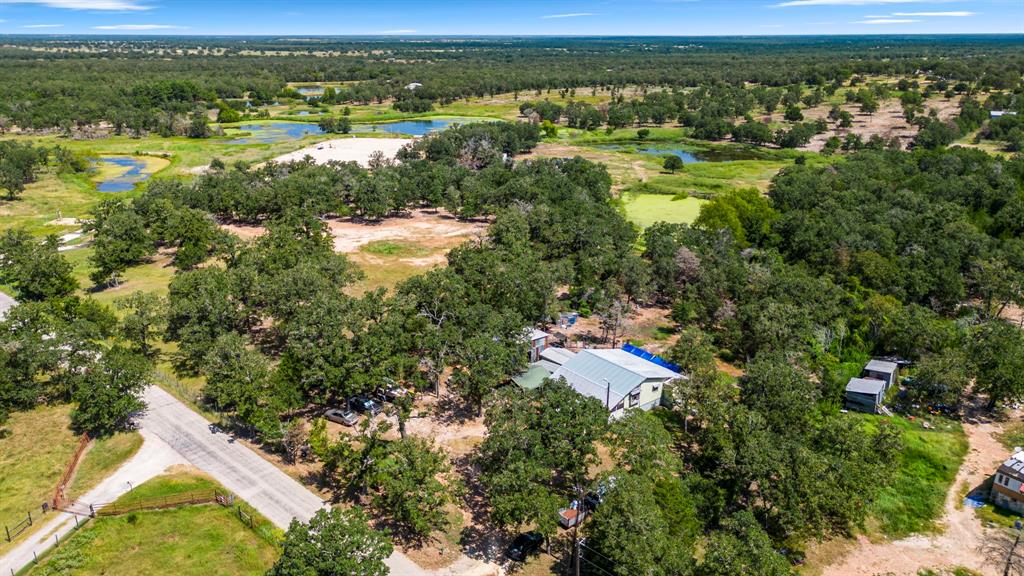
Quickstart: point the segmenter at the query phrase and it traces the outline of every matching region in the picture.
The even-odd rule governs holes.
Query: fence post
[[[31,511],[28,512],[28,517],[29,525],[31,526],[33,523],[31,513]]]
[[[9,541],[10,543],[11,539],[9,529],[5,524],[5,530],[8,543]]]

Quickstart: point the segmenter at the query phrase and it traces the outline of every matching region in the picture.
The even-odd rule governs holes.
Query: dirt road
[[[957,506],[961,499],[960,488],[965,482],[973,489],[981,484],[1008,454],[996,437],[1001,428],[1000,424],[988,422],[977,424],[963,424],[969,443],[969,451],[947,495],[941,533],[933,536],[916,535],[897,541],[874,543],[859,535],[857,546],[839,562],[825,569],[822,576],[872,576],[878,574],[893,574],[897,576],[915,576],[921,570],[960,567],[965,567],[987,576],[996,576],[1000,571],[993,565],[987,564],[980,550],[985,530],[972,509]]]

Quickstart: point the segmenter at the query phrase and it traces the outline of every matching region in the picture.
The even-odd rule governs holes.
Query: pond
[[[145,160],[140,158],[121,156],[103,156],[92,161],[95,171],[100,173],[100,177],[97,181],[97,191],[102,192],[113,193],[130,191],[139,183],[148,179],[152,174],[145,171],[147,164]]]
[[[357,124],[353,126],[353,132],[361,133],[370,132],[379,132],[417,136],[423,136],[429,133],[445,129],[454,124],[463,124],[486,121],[486,119],[467,117],[447,118],[425,119],[406,120],[394,122],[377,124]]]
[[[271,123],[260,123],[240,124],[235,126],[238,130],[249,133],[245,135],[239,135],[228,142],[232,144],[247,144],[274,143],[297,139],[310,135],[317,135],[325,133],[315,124],[300,122],[275,122]]]
[[[750,150],[729,148],[709,150],[686,149],[682,148],[615,144],[594,146],[598,149],[635,153],[663,158],[669,155],[678,156],[685,164],[711,162],[722,162],[744,160],[753,160],[760,159],[758,154]]]
[[[323,94],[324,90],[324,86],[300,86],[295,89],[298,93],[305,96],[314,95],[319,95]]]

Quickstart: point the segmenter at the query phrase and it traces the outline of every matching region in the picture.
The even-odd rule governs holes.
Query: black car
[[[349,399],[349,407],[354,410],[361,413],[367,413],[374,416],[381,412],[381,406],[376,402],[364,396],[357,396]]]
[[[533,531],[519,534],[509,547],[506,553],[508,557],[517,562],[525,562],[528,557],[539,551],[544,539],[540,533]]]

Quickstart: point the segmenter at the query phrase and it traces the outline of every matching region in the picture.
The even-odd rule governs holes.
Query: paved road
[[[113,501],[132,488],[163,472],[172,465],[186,463],[185,459],[159,438],[149,431],[143,430],[144,443],[137,453],[110,476],[79,499],[80,502],[93,503],[105,503]],[[45,524],[0,558],[0,576],[15,573],[33,560],[35,554],[40,556],[55,543],[55,535],[61,539],[76,526],[75,515],[68,512],[49,513],[40,519]],[[88,514],[88,507],[83,505],[82,514]]]
[[[277,526],[286,529],[294,517],[306,522],[326,504],[316,495],[244,445],[234,442],[228,434],[219,431],[200,415],[159,387],[151,386],[145,391],[144,399],[149,407],[140,422],[145,441],[139,453],[96,489],[79,500],[88,503],[110,502],[130,488],[128,481],[136,485],[160,473],[172,464],[188,463],[205,472],[255,508]],[[65,535],[74,525],[74,517],[63,512],[47,526],[39,530],[36,537],[25,542],[0,559],[0,576],[18,570],[32,560],[33,549],[41,554],[52,542],[53,534]],[[395,552],[386,562],[394,576],[490,576],[501,572],[497,566],[464,557],[448,568],[437,571],[423,570],[402,553]]]
[[[166,442],[194,466],[209,474],[228,489],[250,504],[271,521],[284,530],[294,517],[306,522],[326,504],[317,496],[269,462],[242,444],[233,442],[229,435],[213,429],[208,421],[162,389],[152,386],[146,390],[144,398],[149,407],[142,421],[142,427]],[[469,569],[464,571],[434,573],[423,570],[401,553],[396,552],[386,561],[392,574],[398,576],[439,576],[443,574],[494,574],[492,569],[474,561],[459,563]]]

